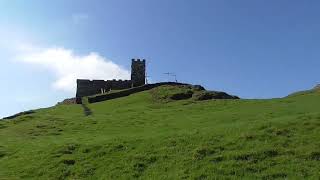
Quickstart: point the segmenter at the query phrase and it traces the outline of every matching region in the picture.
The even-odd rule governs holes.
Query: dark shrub
[[[188,99],[192,97],[193,93],[192,91],[187,91],[185,92],[174,94],[170,97],[170,99],[175,100],[179,100]]]
[[[71,159],[67,159],[63,160],[63,163],[67,165],[74,165],[75,164],[75,160]]]

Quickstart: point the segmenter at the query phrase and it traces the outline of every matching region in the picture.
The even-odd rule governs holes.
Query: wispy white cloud
[[[37,48],[33,46],[23,45],[21,49],[21,54],[16,58],[20,61],[30,64],[38,66],[41,68],[45,68],[49,72],[54,74],[56,78],[55,82],[52,84],[55,89],[70,92],[74,92],[76,88],[76,79],[80,78],[85,79],[129,79],[130,76],[129,71],[120,66],[108,59],[102,56],[95,52],[92,52],[86,55],[79,55],[75,54],[72,50],[59,47],[49,48]]]
[[[76,14],[72,14],[72,19],[73,23],[77,25],[78,24],[84,23],[85,22],[89,19],[89,15],[85,13],[74,13]]]
[[[76,86],[76,78],[91,79],[129,79],[130,75],[129,71],[107,58],[96,52],[91,52],[84,55],[80,55],[76,53],[71,49],[67,49],[62,47],[51,47],[47,48],[47,46],[42,44],[38,45],[39,41],[19,27],[8,24],[8,26],[4,26],[4,28],[0,28],[0,46],[2,59],[15,60],[19,63],[23,62],[45,70],[54,75],[55,79],[52,83],[52,87],[55,89],[70,92],[75,92]],[[73,18],[76,23],[83,20],[88,19],[88,15],[84,14],[74,14]]]

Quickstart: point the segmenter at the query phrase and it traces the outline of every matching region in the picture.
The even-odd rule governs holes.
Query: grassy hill
[[[314,179],[320,178],[320,91],[315,90],[286,97],[281,99],[259,100],[216,100],[198,101],[192,98],[184,100],[170,100],[171,92],[178,91],[173,87],[165,86],[113,100],[88,105],[92,115],[84,116],[82,105],[60,105],[50,108],[37,110],[32,114],[24,115],[8,121],[0,121],[0,179],[152,179],[219,179],[241,177],[247,179],[274,179],[278,178],[301,179],[309,178]]]

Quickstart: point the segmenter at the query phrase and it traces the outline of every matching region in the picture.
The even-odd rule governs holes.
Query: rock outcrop
[[[204,100],[217,99],[240,99],[240,98],[236,96],[230,95],[224,92],[214,91],[202,91],[198,92],[193,95],[193,99],[196,100],[200,101]]]
[[[76,98],[69,98],[62,101],[63,102],[58,102],[58,105],[62,104],[67,105],[76,104]]]

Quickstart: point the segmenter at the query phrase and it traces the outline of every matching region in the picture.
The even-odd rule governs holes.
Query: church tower
[[[140,59],[134,60],[136,59],[132,59],[131,72],[131,76],[132,86],[134,87],[141,86],[145,84],[145,78],[146,65],[145,67],[146,62],[144,58],[142,61]]]

